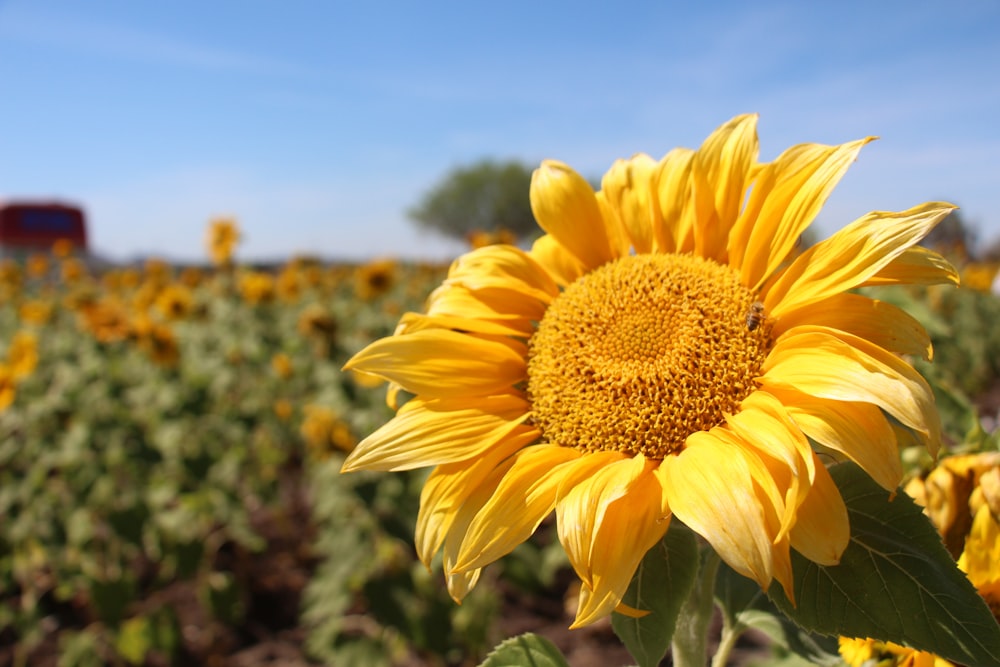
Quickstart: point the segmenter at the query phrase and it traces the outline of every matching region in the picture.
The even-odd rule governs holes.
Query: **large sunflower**
[[[435,465],[424,486],[416,531],[417,553],[428,564],[441,548],[450,592],[458,601],[475,585],[481,568],[517,547],[555,509],[558,535],[583,585],[574,627],[590,623],[616,609],[645,551],[662,538],[674,516],[702,536],[732,568],[767,588],[775,578],[791,596],[790,547],[821,565],[837,563],[849,539],[846,506],[813,447],[856,462],[886,489],[895,490],[902,476],[897,446],[919,441],[936,451],[940,429],[929,386],[900,355],[931,355],[924,329],[903,310],[849,291],[867,285],[957,282],[957,274],[940,256],[915,245],[953,206],[931,202],[900,213],[872,212],[801,254],[795,244],[868,138],[838,146],[803,144],[788,149],[771,163],[757,163],[756,116],[746,114],[719,127],[698,150],[675,149],[658,162],[644,154],[615,162],[596,193],[583,177],[562,163],[546,160],[534,174],[530,191],[533,213],[546,233],[528,252],[494,244],[456,259],[445,282],[431,294],[425,314],[406,313],[394,335],[374,342],[349,361],[346,367],[390,380],[393,404],[402,390],[412,395],[393,419],[358,445],[342,468],[395,471]]]

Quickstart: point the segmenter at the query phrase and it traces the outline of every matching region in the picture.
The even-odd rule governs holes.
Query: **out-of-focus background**
[[[348,358],[374,339],[391,334],[402,313],[420,309],[456,254],[495,241],[528,244],[537,233],[526,198],[532,170],[545,157],[566,161],[596,185],[614,159],[643,151],[658,158],[677,145],[696,148],[714,128],[737,114],[758,112],[762,161],[800,142],[838,143],[876,134],[830,198],[803,247],[873,209],[899,210],[940,198],[962,206],[924,242],[954,261],[964,285],[879,290],[875,296],[905,308],[929,330],[935,361],[913,360],[935,390],[948,453],[998,448],[1000,408],[1000,156],[1000,5],[994,2],[634,3],[626,8],[565,2],[441,3],[92,2],[0,0],[0,667],[133,665],[306,666],[476,665],[500,639],[531,630],[557,643],[574,667],[632,663],[606,622],[568,632],[579,588],[551,524],[491,568],[460,607],[448,598],[439,568],[416,563],[412,536],[424,472],[339,475],[344,454],[390,417],[384,384],[341,369]],[[732,656],[735,663],[798,666],[787,636],[749,633]],[[926,473],[930,459],[912,447],[903,453],[908,477]],[[834,665],[836,641],[817,649]]]

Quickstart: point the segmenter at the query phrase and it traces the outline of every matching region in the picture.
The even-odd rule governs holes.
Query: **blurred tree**
[[[408,216],[421,226],[454,238],[465,239],[476,233],[497,233],[505,230],[518,238],[528,238],[540,233],[531,210],[529,196],[532,169],[516,161],[500,163],[487,159],[468,166],[453,169],[412,208],[407,211]]]
[[[959,210],[955,209],[939,223],[924,239],[921,244],[928,248],[938,251],[953,259],[962,260],[976,259],[976,249],[977,231],[973,225],[969,224]]]

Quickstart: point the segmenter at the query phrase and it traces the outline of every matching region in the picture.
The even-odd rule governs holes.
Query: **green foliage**
[[[419,225],[454,238],[464,239],[473,232],[498,232],[505,229],[517,237],[528,237],[540,233],[531,210],[529,195],[532,169],[514,161],[500,163],[489,160],[483,160],[472,165],[453,169],[412,208],[407,213]]]
[[[615,632],[640,667],[654,667],[660,663],[669,648],[681,609],[697,578],[699,567],[699,550],[694,534],[678,521],[673,521],[667,533],[661,541],[647,552],[631,582],[623,603],[638,610],[650,612],[641,618],[634,618],[618,614],[613,614],[612,621]]]
[[[800,626],[812,632],[834,636],[871,637],[928,651],[965,665],[994,665],[1000,663],[1000,628],[987,605],[944,548],[937,532],[920,509],[902,492],[890,501],[886,492],[853,464],[841,464],[830,470],[850,511],[851,541],[838,566],[824,567],[793,553],[794,591],[796,603],[792,604],[777,585],[768,591],[779,609]]]
[[[520,636],[507,639],[497,646],[480,665],[480,667],[568,667],[568,663],[557,648],[550,642],[544,638],[532,633],[528,633]]]

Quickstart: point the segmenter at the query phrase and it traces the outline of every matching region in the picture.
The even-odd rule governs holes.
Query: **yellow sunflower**
[[[914,439],[937,451],[940,427],[929,386],[900,355],[930,356],[930,341],[919,323],[898,308],[850,291],[866,285],[957,282],[957,272],[939,255],[914,245],[954,207],[931,202],[900,213],[871,212],[803,253],[794,246],[868,138],[837,146],[806,144],[791,147],[771,162],[759,163],[755,115],[736,117],[713,132],[698,150],[675,149],[658,161],[644,154],[614,163],[597,192],[566,164],[547,160],[534,172],[530,192],[533,213],[545,233],[528,252],[498,244],[474,250],[454,262],[444,283],[428,298],[426,314],[405,313],[394,335],[371,343],[345,366],[391,381],[390,404],[404,391],[412,395],[391,421],[361,442],[346,459],[342,470],[402,470],[434,465],[423,489],[416,531],[417,554],[428,564],[440,549],[450,591],[458,601],[476,584],[481,568],[517,547],[555,510],[558,535],[582,584],[574,628],[591,623],[617,608],[641,558],[664,535],[673,516],[701,535],[732,568],[767,588],[775,578],[791,597],[790,548],[825,566],[837,563],[850,538],[847,511],[838,490],[810,444],[810,439],[835,456],[853,460],[890,492],[902,481],[897,445]]]

